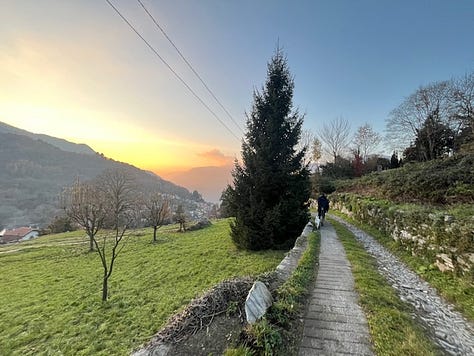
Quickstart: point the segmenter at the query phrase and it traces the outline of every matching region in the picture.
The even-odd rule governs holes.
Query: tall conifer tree
[[[309,219],[308,204],[310,193],[309,171],[303,163],[305,150],[298,152],[296,147],[300,138],[303,118],[293,107],[292,103],[294,84],[286,59],[281,50],[279,48],[268,65],[266,83],[261,92],[255,90],[252,110],[247,119],[247,131],[242,146],[242,166],[236,162],[233,177],[234,186],[229,193],[235,210],[236,218],[231,227],[231,235],[237,246],[247,249],[256,250],[291,246]]]

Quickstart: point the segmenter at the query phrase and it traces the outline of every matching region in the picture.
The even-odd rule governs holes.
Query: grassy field
[[[409,307],[399,299],[396,292],[377,271],[376,262],[374,258],[370,256],[355,238],[353,234],[342,225],[332,219],[331,221],[343,245],[347,256],[351,264],[360,303],[366,314],[376,355],[436,355],[440,353],[427,337],[419,326],[412,319]]]
[[[88,253],[88,243],[82,232],[76,232],[47,236],[31,242],[0,247],[0,350],[2,355],[19,354],[112,355],[125,355],[149,339],[169,317],[192,299],[221,280],[235,276],[254,275],[273,269],[283,259],[284,251],[246,252],[237,250],[232,243],[229,234],[228,220],[221,220],[203,230],[182,234],[174,232],[174,228],[165,229],[159,233],[159,243],[153,245],[151,230],[135,231],[128,239],[127,245],[118,259],[109,285],[109,301],[101,303],[101,287],[102,269],[97,253]]]

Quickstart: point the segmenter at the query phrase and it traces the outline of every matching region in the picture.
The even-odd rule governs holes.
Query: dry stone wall
[[[434,209],[430,207],[420,207],[412,205],[396,205],[385,201],[368,198],[349,193],[339,193],[331,195],[331,201],[332,207],[355,219],[376,227],[381,231],[389,235],[414,254],[430,256],[432,264],[442,271],[448,271],[465,274],[474,274],[474,216],[458,217],[449,214],[445,211]]]

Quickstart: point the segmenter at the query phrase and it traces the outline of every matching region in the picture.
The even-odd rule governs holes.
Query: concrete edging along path
[[[379,273],[384,276],[392,287],[396,289],[401,299],[413,306],[416,312],[415,316],[428,330],[434,342],[442,348],[449,355],[474,355],[474,325],[467,320],[459,313],[454,310],[453,306],[446,302],[438,295],[437,291],[399,260],[368,234],[338,217],[330,216],[341,223],[354,234],[356,238],[372,256],[376,259]]]
[[[333,227],[327,222],[321,228],[321,243],[319,259],[319,266],[315,286],[310,296],[310,302],[304,320],[303,336],[299,350],[299,355],[336,355],[340,354],[365,355],[373,355],[367,321],[361,307],[357,304],[358,296],[354,289],[354,279],[352,275],[351,268],[343,247]]]

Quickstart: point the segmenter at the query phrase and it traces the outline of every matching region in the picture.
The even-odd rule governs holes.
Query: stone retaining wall
[[[450,215],[444,211],[434,209],[430,207],[402,206],[349,193],[340,193],[331,195],[331,204],[333,208],[353,218],[377,227],[381,231],[389,235],[414,254],[431,256],[432,264],[442,271],[452,271],[465,274],[474,272],[474,216],[458,217]]]

